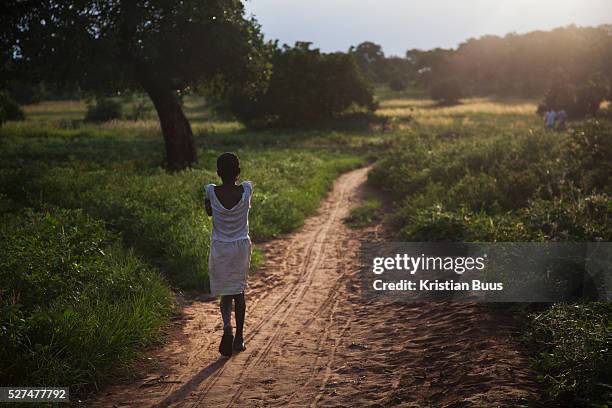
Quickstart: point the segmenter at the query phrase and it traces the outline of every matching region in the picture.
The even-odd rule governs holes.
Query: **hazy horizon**
[[[464,0],[460,2],[454,0],[379,0],[375,2],[340,0],[327,1],[311,0],[304,2],[293,0],[249,0],[245,3],[248,14],[253,14],[261,24],[266,39],[277,39],[282,43],[292,44],[296,41],[311,41],[314,46],[327,52],[336,51],[345,51],[352,45],[356,45],[364,41],[372,41],[381,45],[386,55],[404,55],[405,51],[412,48],[429,49],[438,47],[453,48],[470,38],[489,34],[502,36],[512,32],[523,33],[536,30],[547,30],[572,24],[580,26],[595,26],[612,22],[612,0]]]

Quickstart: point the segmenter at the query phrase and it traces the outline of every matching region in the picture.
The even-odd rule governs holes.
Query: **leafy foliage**
[[[355,105],[371,111],[376,107],[372,91],[359,72],[351,56],[343,53],[324,54],[317,49],[310,49],[310,43],[297,43],[295,47],[276,48],[271,61],[273,70],[267,92],[252,97],[244,94],[241,89],[235,88],[229,97],[229,109],[242,121],[251,126],[259,126],[272,124],[284,126],[303,126],[331,119],[339,115]]]
[[[152,80],[160,82],[160,86],[175,90],[180,90],[201,80],[212,79],[221,74],[229,81],[252,85],[266,76],[265,63],[260,32],[256,22],[245,18],[243,4],[237,0],[224,0],[167,2],[163,0],[122,2],[70,1],[55,3],[51,6],[44,2],[22,4],[18,1],[11,1],[3,7],[5,22],[1,38],[6,57],[12,63],[4,68],[14,75],[77,83],[83,87],[107,93]]]
[[[600,395],[603,402],[612,400],[612,396],[610,380],[612,376],[612,330],[609,319],[612,312],[611,303],[563,304],[555,304],[547,310],[530,314],[529,340],[538,354],[538,367],[547,374],[541,376],[540,380],[544,383],[551,398],[561,401],[573,400],[577,404],[587,406],[592,403],[594,395]]]
[[[546,91],[553,70],[559,68],[566,72],[570,83],[585,84],[592,78],[601,75],[608,84],[612,79],[612,38],[609,34],[611,29],[610,25],[602,25],[598,27],[581,27],[571,26],[559,28],[549,31],[535,31],[523,34],[512,33],[505,36],[486,35],[479,38],[472,38],[462,43],[455,50],[435,49],[426,51],[416,50],[407,50],[406,57],[414,66],[415,78],[422,86],[427,87],[441,78],[452,76],[458,78],[468,95],[540,96]]]
[[[461,85],[458,79],[454,78],[448,78],[439,80],[432,85],[430,90],[431,98],[443,105],[450,105],[457,104],[463,95]]]
[[[386,65],[386,58],[381,46],[372,42],[367,41],[349,49],[349,53],[353,55],[358,66],[363,76],[372,82],[377,83],[385,82],[387,80]]]
[[[565,110],[570,118],[583,118],[587,116],[595,116],[600,107],[601,103],[606,99],[608,92],[607,86],[603,79],[595,80],[591,79],[580,85],[576,85],[569,82],[568,76],[562,72],[557,71],[553,80],[542,102],[539,106],[537,111],[541,113],[548,110]]]
[[[378,84],[388,84],[389,88],[395,92],[405,90],[415,76],[414,67],[407,59],[396,57],[386,57],[380,45],[367,41],[349,49],[348,53],[354,57],[356,62],[363,77],[371,83]]]

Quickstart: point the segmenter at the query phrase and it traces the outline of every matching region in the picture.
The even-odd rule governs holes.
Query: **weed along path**
[[[147,373],[103,389],[88,406],[144,407],[311,406],[516,406],[533,394],[532,375],[528,369],[528,362],[510,336],[515,329],[514,320],[475,304],[427,303],[396,303],[363,300],[359,293],[358,271],[360,241],[381,238],[382,228],[378,226],[363,230],[351,230],[341,221],[363,197],[368,168],[362,168],[340,176],[316,215],[308,219],[301,230],[265,245],[266,263],[251,279],[247,295],[246,350],[227,359],[219,356],[217,349],[222,329],[217,302],[192,301],[186,305],[169,343],[149,353],[149,363],[139,371]]]

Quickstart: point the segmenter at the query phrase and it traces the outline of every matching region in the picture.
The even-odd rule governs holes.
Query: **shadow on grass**
[[[334,139],[330,133],[350,133],[354,135],[371,135],[391,128],[391,118],[370,113],[354,112],[314,123],[306,124],[296,124],[270,123],[227,132],[210,132],[204,131],[196,132],[194,136],[198,147],[207,148],[250,147],[289,147],[301,145],[315,139],[325,138],[333,144]]]

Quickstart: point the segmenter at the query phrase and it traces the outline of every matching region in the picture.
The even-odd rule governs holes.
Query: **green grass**
[[[343,220],[349,227],[357,229],[367,227],[381,220],[382,216],[381,207],[381,202],[376,199],[369,199],[351,209],[349,215]]]
[[[398,93],[381,89],[379,114],[388,118],[388,123],[332,129],[247,131],[238,123],[218,117],[207,110],[201,98],[186,97],[185,110],[192,123],[200,161],[193,169],[171,174],[164,171],[163,144],[159,127],[151,108],[137,120],[120,120],[96,125],[83,123],[86,107],[84,102],[50,102],[24,108],[29,119],[22,123],[10,122],[0,129],[0,213],[3,217],[1,245],[5,253],[0,264],[3,352],[2,377],[21,384],[71,385],[77,391],[102,381],[113,370],[134,360],[143,344],[154,341],[172,309],[171,287],[205,289],[210,220],[204,214],[202,184],[218,181],[213,167],[218,153],[235,150],[242,159],[243,178],[256,183],[250,222],[253,240],[261,242],[298,228],[315,209],[339,173],[378,159],[369,183],[390,193],[395,208],[390,215],[400,240],[534,241],[611,240],[612,123],[607,119],[572,124],[570,133],[544,132],[533,101],[470,99],[457,106],[440,108],[414,90]],[[609,358],[609,324],[599,324],[609,316],[609,309],[585,303],[541,309],[526,320],[537,366],[551,402],[563,400],[576,404],[605,400],[605,382]],[[383,211],[375,199],[353,208],[346,222],[358,229],[379,221]],[[124,99],[124,113],[127,118],[139,99]],[[593,363],[587,366],[576,363],[579,357]],[[20,266],[18,259],[32,260]]]
[[[256,244],[300,227],[306,217],[314,212],[338,174],[364,164],[364,156],[358,147],[329,143],[324,132],[248,132],[236,123],[218,121],[195,99],[186,100],[186,111],[192,120],[200,163],[187,171],[168,173],[163,166],[163,141],[155,118],[133,121],[123,120],[100,124],[84,124],[85,104],[81,102],[50,102],[26,108],[28,121],[8,123],[0,129],[0,253],[0,328],[2,384],[19,385],[70,385],[72,393],[89,389],[104,381],[117,368],[129,366],[143,346],[157,340],[173,306],[172,287],[207,291],[207,263],[211,222],[203,208],[203,184],[219,181],[215,170],[215,158],[226,150],[236,151],[241,158],[242,177],[255,183],[250,220],[251,235]],[[263,260],[257,250],[252,258],[254,267]]]
[[[136,355],[136,350],[155,339],[158,334],[156,330],[165,320],[171,311],[173,297],[165,281],[158,272],[122,246],[120,238],[105,229],[103,223],[88,216],[81,211],[50,208],[44,212],[25,211],[22,215],[5,214],[1,217],[2,227],[0,231],[0,274],[2,307],[0,317],[0,368],[3,385],[53,385],[68,384],[75,392],[87,385],[95,384],[109,374],[118,362],[128,364]]]
[[[610,317],[612,310],[611,303],[600,303],[574,304],[560,303],[540,312],[531,313],[528,317],[529,325],[527,339],[535,350],[537,366],[542,373],[539,378],[545,386],[551,399],[555,401],[575,401],[576,405],[592,406],[598,399],[603,407],[612,403],[612,388],[609,381],[612,376],[612,341]]]
[[[386,108],[410,112],[416,122],[407,126],[407,136],[397,142],[376,165],[369,177],[369,182],[388,191],[395,202],[393,221],[398,239],[410,241],[469,241],[473,242],[536,241],[608,241],[612,238],[612,122],[604,118],[573,123],[567,133],[546,132],[527,108],[498,106],[493,110],[488,103],[472,103],[438,110],[439,116],[425,112],[427,102],[421,102],[421,108]],[[580,406],[610,403],[610,368],[612,328],[609,322],[611,310],[608,305],[584,301],[573,305],[559,304],[530,315],[525,321],[529,328],[527,334],[547,401]],[[387,104],[401,104],[388,99]]]

